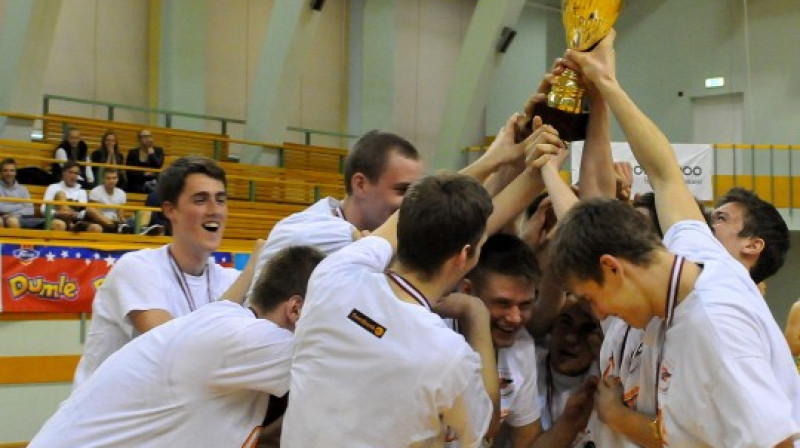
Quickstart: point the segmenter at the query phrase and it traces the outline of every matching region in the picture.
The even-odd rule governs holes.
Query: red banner
[[[0,290],[0,312],[91,312],[91,305],[95,293],[114,264],[126,251],[105,251],[86,248],[30,245],[2,244],[0,250],[2,261],[2,286]],[[227,266],[232,266],[233,260],[231,253],[214,253],[216,261]]]

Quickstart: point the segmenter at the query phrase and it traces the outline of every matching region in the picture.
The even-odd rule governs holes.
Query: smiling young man
[[[500,386],[500,408],[502,424],[508,427],[512,448],[570,446],[577,435],[585,426],[591,409],[590,393],[576,394],[576,401],[580,395],[585,401],[573,403],[573,408],[583,406],[582,412],[575,412],[555,423],[548,421],[548,428],[554,428],[544,433],[537,393],[537,356],[534,341],[525,327],[530,321],[540,273],[534,252],[518,237],[507,234],[497,234],[488,238],[482,249],[478,264],[467,276],[464,282],[464,291],[480,298],[489,310],[491,336],[497,355],[497,364]],[[449,447],[458,446],[455,440]]]
[[[295,245],[313,245],[329,255],[354,241],[354,231],[372,231],[382,224],[392,213],[398,209],[409,186],[423,175],[423,164],[415,147],[409,142],[396,134],[374,130],[362,136],[355,144],[345,161],[344,172],[346,197],[340,201],[332,197],[324,198],[303,211],[289,216],[278,222],[269,234],[259,257],[256,272],[280,249]],[[257,279],[253,279],[250,288],[250,295]]]
[[[221,242],[227,216],[227,201],[225,173],[214,161],[203,157],[190,156],[178,159],[161,173],[158,186],[163,210],[172,227],[173,242],[157,249],[144,249],[126,254],[113,266],[94,298],[91,323],[83,354],[75,375],[74,386],[79,386],[109,356],[135,337],[176,317],[187,314],[217,299],[239,275],[236,269],[219,267],[210,257]]]
[[[626,135],[632,150],[653,187],[660,226],[665,232],[663,246],[642,214],[617,200],[593,199],[574,206],[561,222],[554,242],[553,270],[572,292],[591,303],[598,318],[614,314],[636,328],[644,328],[655,316],[664,320],[656,345],[655,386],[652,391],[658,417],[652,422],[636,425],[656,437],[658,446],[769,446],[790,447],[800,434],[800,382],[783,336],[748,271],[711,232],[685,183],[667,138],[637,107],[616,81],[613,32],[589,53],[568,51],[567,57],[602,94]],[[642,417],[620,406],[615,415],[608,416],[608,421],[622,421]],[[555,178],[551,169],[544,179]]]

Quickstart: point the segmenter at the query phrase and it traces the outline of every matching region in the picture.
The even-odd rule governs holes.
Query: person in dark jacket
[[[154,140],[151,132],[145,128],[138,132],[138,138],[140,146],[129,151],[126,160],[126,165],[133,167],[141,167],[159,169],[162,167],[164,160],[164,152],[163,148],[154,146]],[[125,189],[129,192],[142,193],[147,193],[153,189],[145,187],[148,185],[154,185],[159,173],[153,172],[134,170],[127,170],[128,181]]]
[[[52,164],[51,172],[54,179],[59,180],[62,178],[62,172],[63,162],[69,161],[80,162],[90,162],[89,153],[87,144],[81,138],[80,130],[76,128],[69,128],[66,133],[65,139],[61,141],[54,151],[54,158],[59,160],[60,162]],[[78,181],[86,188],[94,184],[94,174],[90,169],[87,173],[86,166],[79,166],[80,172]]]

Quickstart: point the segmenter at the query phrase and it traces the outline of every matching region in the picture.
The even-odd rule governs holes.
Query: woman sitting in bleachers
[[[118,165],[125,165],[124,157],[118,148],[117,137],[113,130],[108,130],[103,135],[101,141],[101,146],[91,154],[91,161],[94,163],[100,163]],[[90,167],[94,178],[100,182],[103,178],[103,167]],[[124,171],[119,171],[118,187],[124,189],[126,182],[126,177]]]

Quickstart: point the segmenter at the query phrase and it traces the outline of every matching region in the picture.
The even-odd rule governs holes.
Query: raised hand
[[[563,412],[561,418],[566,420],[575,431],[580,431],[584,429],[588,423],[596,398],[596,391],[599,386],[597,377],[593,376],[588,376],[581,388],[572,393],[568,398]]]
[[[497,166],[514,163],[523,160],[525,152],[525,147],[524,142],[516,142],[515,138],[518,123],[525,117],[519,113],[515,113],[509,117],[504,125],[498,132],[496,137],[489,147],[485,155]]]
[[[566,146],[560,138],[557,130],[551,126],[545,124],[538,127],[524,142],[526,145],[525,151],[526,155],[526,164],[533,167],[540,169],[550,160],[551,156],[557,155],[560,150],[565,150]],[[541,122],[538,116],[534,118],[534,123]]]
[[[619,200],[627,201],[631,199],[631,191],[633,179],[633,169],[630,162],[614,162],[614,167],[616,182],[616,195]]]
[[[616,83],[616,69],[614,44],[616,33],[612,28],[608,36],[601,40],[593,50],[588,52],[583,52],[572,50],[567,50],[565,57],[566,60],[565,65],[581,74],[585,79],[594,84],[611,82]]]
[[[597,390],[595,398],[595,408],[601,421],[607,424],[615,419],[616,413],[619,408],[624,406],[623,399],[624,388],[619,377],[612,376],[597,383]]]

